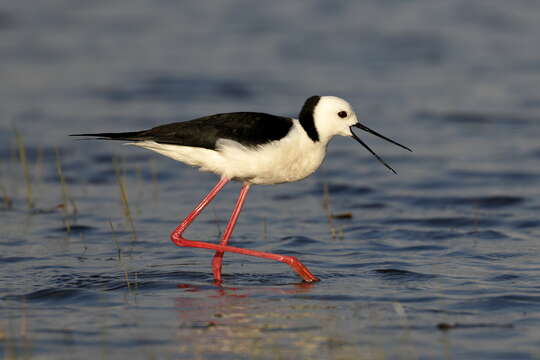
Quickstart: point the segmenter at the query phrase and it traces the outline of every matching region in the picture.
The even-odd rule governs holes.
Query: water
[[[0,354],[7,359],[118,358],[331,359],[529,359],[539,356],[538,331],[540,323],[539,250],[540,71],[538,3],[533,1],[386,1],[292,3],[284,1],[253,4],[245,1],[214,3],[139,0],[96,2],[9,2],[0,9],[0,179],[2,202],[0,213]],[[300,183],[253,187],[231,243],[237,246],[298,256],[322,281],[304,285],[286,265],[226,253],[222,288],[212,284],[209,251],[174,247],[167,235],[217,180],[212,174],[204,174],[147,151],[103,142],[75,141],[69,133],[135,130],[212,113],[243,110],[295,115],[303,101],[312,94],[333,94],[349,99],[366,125],[415,149],[411,154],[366,134],[362,137],[400,173],[394,176],[351,139],[339,138],[330,143],[327,160],[316,174]],[[190,238],[217,242],[240,186],[229,185],[186,233]],[[17,159],[16,128],[25,144],[35,208],[29,210],[22,166]],[[124,214],[113,158],[122,171],[135,231],[134,235]],[[329,223],[323,204],[323,186],[328,185],[332,213],[353,215]],[[66,207],[56,165],[60,150],[62,170],[68,189]]]

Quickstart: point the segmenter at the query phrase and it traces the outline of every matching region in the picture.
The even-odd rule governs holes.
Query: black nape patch
[[[314,110],[320,99],[320,96],[310,96],[305,102],[300,112],[299,117],[299,121],[309,137],[315,142],[319,141],[319,135],[316,129],[314,119]]]

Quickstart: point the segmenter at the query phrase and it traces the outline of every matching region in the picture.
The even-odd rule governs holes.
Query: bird
[[[215,283],[222,283],[222,262],[225,251],[273,260],[287,264],[307,283],[320,281],[297,257],[277,254],[230,246],[229,241],[251,185],[268,185],[292,182],[304,179],[319,168],[325,157],[328,143],[335,136],[351,137],[359,143],[392,172],[397,173],[362,140],[351,129],[357,128],[381,138],[408,151],[411,149],[375,131],[360,123],[350,103],[340,97],[313,95],[305,101],[297,118],[273,115],[259,112],[236,112],[215,114],[186,121],[167,124],[140,131],[113,133],[87,133],[70,135],[105,140],[118,140],[153,151],[206,172],[210,172],[219,176],[219,180],[179,225],[170,234],[171,241],[178,246],[208,249],[215,251],[212,262],[212,270]],[[241,182],[242,186],[231,216],[218,244],[202,241],[188,240],[182,234],[230,180]]]

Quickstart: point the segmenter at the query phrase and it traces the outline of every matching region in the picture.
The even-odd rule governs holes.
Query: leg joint
[[[301,264],[300,260],[297,257],[293,256],[286,256],[284,260],[285,260],[284,262],[289,265],[295,267],[293,266],[298,266],[296,265]]]
[[[171,233],[170,238],[173,243],[178,246],[184,247],[188,246],[187,241],[189,241],[185,239],[180,235],[182,234],[175,231]]]

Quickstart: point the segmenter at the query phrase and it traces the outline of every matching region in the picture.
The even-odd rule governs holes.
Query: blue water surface
[[[75,2],[62,0],[50,2],[11,1],[0,7],[0,357],[10,359],[128,358],[133,359],[529,359],[538,358],[540,326],[540,243],[540,91],[539,2],[530,1],[405,1],[217,2],[156,0]],[[360,136],[400,173],[393,175],[352,139],[335,138],[329,146],[326,161],[316,174],[298,183],[253,187],[230,244],[237,246],[299,257],[322,281],[306,285],[284,264],[226,253],[222,286],[212,283],[210,251],[177,247],[169,241],[169,233],[217,181],[213,174],[202,173],[152,152],[115,143],[74,140],[70,133],[132,131],[209,114],[233,111],[257,111],[296,116],[304,100],[313,94],[342,96],[352,103],[362,123],[414,149],[412,154],[365,133]],[[185,234],[190,238],[217,243],[241,186],[231,183]]]

